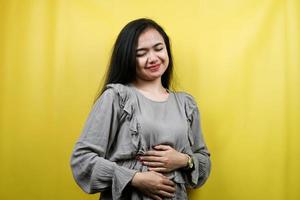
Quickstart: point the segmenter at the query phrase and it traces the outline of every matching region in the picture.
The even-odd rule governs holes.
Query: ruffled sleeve
[[[191,152],[190,156],[193,158],[194,164],[194,169],[190,171],[186,171],[185,178],[187,185],[193,188],[199,187],[204,184],[208,177],[210,173],[211,167],[210,154],[206,146],[203,136],[200,123],[200,114],[196,103],[192,96],[188,94],[184,93],[185,110],[189,125],[188,134],[189,143],[191,148]]]
[[[90,113],[80,137],[74,148],[71,158],[71,166],[74,178],[79,186],[87,193],[92,193],[101,192],[107,190],[111,190],[113,199],[119,199],[121,196],[124,189],[132,179],[136,171],[118,165],[114,162],[107,159],[108,151],[112,145],[112,141],[115,139],[119,123],[120,123],[119,119],[122,115],[121,108],[125,99],[121,97],[121,94],[117,87],[108,87],[94,105],[92,110]]]

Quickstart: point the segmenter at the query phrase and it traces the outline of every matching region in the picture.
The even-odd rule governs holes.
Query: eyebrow
[[[139,48],[135,50],[137,51],[136,52],[140,51],[144,51],[148,49],[149,48]],[[160,45],[163,45],[163,43],[161,42],[157,43],[156,44],[152,46],[154,48]]]

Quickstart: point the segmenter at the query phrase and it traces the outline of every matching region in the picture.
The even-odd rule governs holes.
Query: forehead
[[[160,33],[155,29],[153,28],[149,28],[140,34],[140,35],[138,39],[138,47],[143,47],[150,46],[154,45],[158,43],[163,43],[164,45],[164,40]]]

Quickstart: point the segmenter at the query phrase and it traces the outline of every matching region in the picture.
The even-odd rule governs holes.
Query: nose
[[[158,59],[156,54],[154,53],[156,52],[150,51],[149,50],[148,57],[148,62],[151,63],[156,63]]]

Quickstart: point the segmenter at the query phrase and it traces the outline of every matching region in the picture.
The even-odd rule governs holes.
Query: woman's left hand
[[[143,156],[139,156],[139,160],[143,163],[141,164],[148,166],[148,170],[153,171],[165,173],[163,172],[170,172],[175,170],[186,166],[188,161],[188,156],[185,154],[179,152],[174,149],[170,146],[166,145],[158,145],[154,147],[154,150],[147,151]]]

